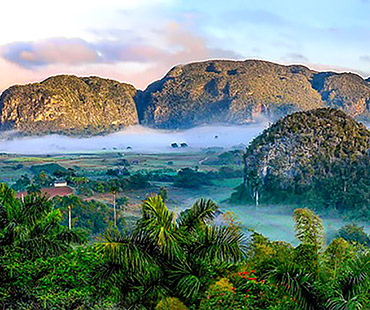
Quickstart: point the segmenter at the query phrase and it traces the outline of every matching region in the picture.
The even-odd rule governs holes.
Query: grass
[[[167,188],[169,197],[167,204],[171,209],[180,210],[189,207],[199,198],[210,198],[219,204],[223,212],[230,211],[234,212],[242,222],[244,230],[253,229],[265,235],[273,240],[283,240],[296,245],[297,241],[294,235],[294,227],[292,217],[292,207],[265,206],[257,208],[253,206],[233,206],[225,202],[230,196],[234,188],[242,182],[242,178],[235,178],[231,179],[217,179],[212,181],[214,185],[195,189],[174,188],[172,183],[160,182],[153,182],[149,189],[127,191],[119,194],[129,198],[129,206],[124,210],[125,216],[137,216],[140,205],[143,199],[152,193],[157,193],[162,185]],[[132,172],[143,171],[151,171],[169,168],[175,171],[187,167],[193,168],[198,165],[201,171],[207,171],[220,168],[216,166],[199,165],[199,161],[207,157],[203,152],[179,153],[143,154],[127,153],[123,157],[115,152],[102,152],[95,154],[77,154],[62,156],[47,157],[43,156],[19,156],[5,155],[0,157],[0,182],[12,183],[23,174],[31,174],[29,168],[30,166],[52,161],[68,169],[78,167],[78,172],[93,179],[106,177],[106,170],[116,168],[120,160],[125,159],[130,163],[138,162],[127,168]],[[324,218],[324,222],[327,232],[336,230],[345,224],[342,220],[331,218]],[[88,199],[94,199],[111,204],[111,195],[98,194]],[[14,169],[20,162],[24,165],[18,169]],[[370,232],[370,226],[365,226],[366,231]],[[167,164],[171,161],[172,165]]]
[[[60,160],[60,158],[54,157],[15,157],[13,158],[9,158],[8,157],[7,162],[18,162],[16,163],[25,162],[52,162]]]

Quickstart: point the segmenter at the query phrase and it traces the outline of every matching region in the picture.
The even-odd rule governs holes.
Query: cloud
[[[107,31],[101,38],[96,32],[97,38],[94,42],[73,38],[53,38],[32,42],[17,42],[0,47],[0,54],[3,58],[3,63],[0,67],[1,71],[5,67],[13,67],[16,72],[22,72],[22,76],[47,78],[47,74],[69,73],[87,75],[94,74],[114,78],[132,83],[137,87],[143,88],[151,82],[160,78],[174,65],[213,58],[226,58],[239,59],[244,57],[231,50],[207,46],[207,40],[189,30],[180,23],[171,21],[151,33],[152,40],[133,35],[127,37],[127,32],[114,29],[107,36]],[[19,78],[13,82],[23,82]]]
[[[290,22],[286,19],[278,15],[267,10],[254,10],[243,9],[239,10],[226,11],[223,15],[222,13],[222,18],[226,20],[227,22],[231,22],[235,25],[235,22],[250,23],[259,25],[278,26],[289,26]]]
[[[366,56],[368,55],[364,56],[360,56],[359,59],[360,61],[365,62],[370,62],[370,56]]]
[[[368,76],[370,73],[369,71],[365,71],[356,69],[349,67],[332,65],[317,63],[307,63],[307,66],[312,69],[318,71],[330,71],[340,73],[350,72],[354,74],[357,74],[364,78]]]
[[[96,62],[99,57],[96,51],[86,41],[79,39],[57,38],[53,38],[34,42],[17,42],[6,45],[1,48],[3,57],[7,60],[25,67],[43,66],[50,64],[58,64],[56,63],[74,65],[78,64]]]
[[[309,62],[308,58],[302,54],[292,52],[294,53],[289,53],[283,56],[282,59],[283,61],[292,62],[306,63]]]

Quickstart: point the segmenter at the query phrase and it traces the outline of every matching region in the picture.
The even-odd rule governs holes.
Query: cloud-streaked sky
[[[300,63],[318,70],[353,71],[365,77],[370,76],[370,0],[313,0],[309,1],[283,0],[229,0],[225,1],[209,0],[98,0],[68,0],[60,1],[32,0],[5,1],[1,4],[0,69],[0,91],[13,84],[38,81],[52,75],[64,73],[82,75],[97,75],[131,83],[142,90],[151,82],[162,77],[171,67],[177,64],[214,58],[240,59],[257,58],[285,64]]]

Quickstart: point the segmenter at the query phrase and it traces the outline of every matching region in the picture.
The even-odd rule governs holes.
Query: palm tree
[[[327,309],[332,310],[361,309],[370,309],[370,300],[369,296],[370,288],[370,252],[368,251],[356,256],[342,271],[337,282],[336,280],[334,286],[335,294],[327,301]]]
[[[273,261],[269,267],[267,274],[269,278],[283,287],[285,287],[288,293],[296,298],[299,308],[305,310],[314,310],[325,309],[321,294],[316,290],[315,283],[315,275],[311,271],[306,269],[295,262],[287,261],[281,262]]]
[[[68,215],[68,226],[71,231],[72,227],[72,209],[83,205],[82,201],[76,196],[71,194],[71,195],[60,197],[56,197],[55,200],[55,205],[63,210],[67,209]]]
[[[157,302],[163,297],[171,295],[179,297],[190,302],[194,302],[202,289],[214,278],[224,273],[231,264],[241,261],[246,251],[244,235],[234,229],[212,225],[218,208],[216,204],[210,200],[199,200],[189,209],[182,212],[177,216],[166,207],[161,196],[156,196],[146,199],[142,206],[142,217],[131,232],[124,235],[115,230],[107,233],[104,242],[97,245],[97,249],[103,256],[104,262],[97,274],[97,279],[108,282],[121,294],[120,298],[127,308],[134,304],[151,306]]]
[[[110,193],[112,193],[113,197],[113,211],[114,227],[118,226],[117,225],[117,220],[116,203],[116,196],[118,191],[118,187],[113,185],[109,188]]]
[[[0,187],[0,244],[3,250],[22,252],[24,257],[44,257],[48,255],[58,255],[70,248],[71,243],[83,241],[83,235],[76,231],[67,229],[59,224],[62,219],[62,216],[59,210],[54,210],[52,202],[46,197],[41,195],[33,194],[28,195],[21,201],[15,197],[15,192],[6,185],[2,184]]]

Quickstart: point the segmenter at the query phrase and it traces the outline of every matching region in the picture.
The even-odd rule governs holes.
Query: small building
[[[43,188],[40,189],[41,194],[46,196],[50,198],[52,198],[56,196],[62,197],[64,196],[68,196],[73,194],[73,189],[67,186],[60,186],[62,187]],[[19,199],[24,199],[22,198],[28,195],[28,191],[24,191],[22,192],[17,193],[16,197]]]
[[[67,186],[67,182],[64,180],[56,180],[58,181],[54,181],[54,187],[65,187]]]

